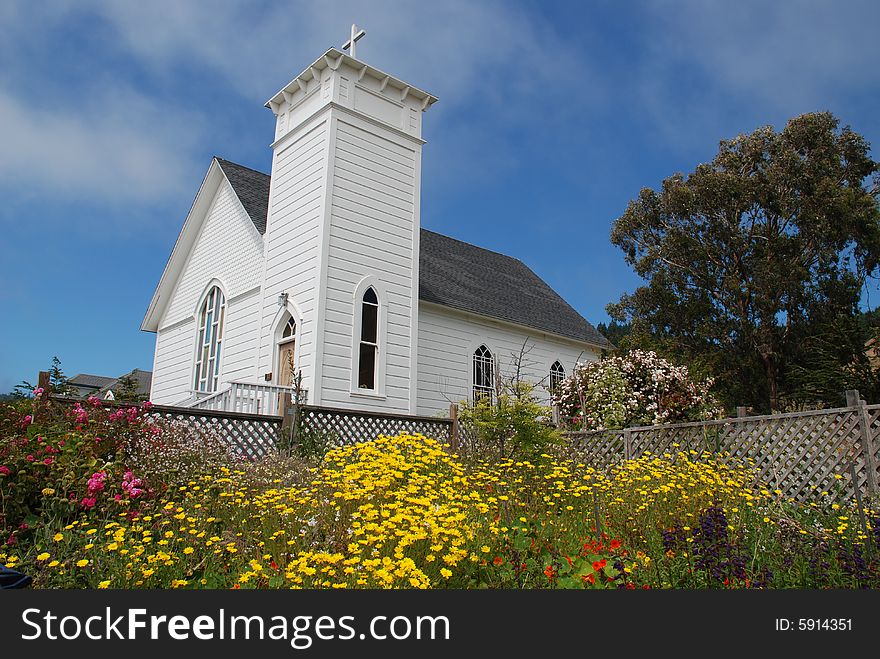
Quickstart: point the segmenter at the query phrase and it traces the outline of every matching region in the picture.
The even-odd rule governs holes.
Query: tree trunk
[[[770,410],[772,414],[780,410],[780,405],[778,387],[778,369],[774,355],[761,355],[765,366],[765,371],[767,380]]]

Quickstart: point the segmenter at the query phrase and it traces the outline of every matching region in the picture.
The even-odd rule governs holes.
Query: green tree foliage
[[[138,381],[132,372],[118,378],[112,388],[115,400],[119,402],[141,402],[148,399],[148,396],[140,393],[138,389]]]
[[[829,387],[838,385],[821,373],[833,366],[839,375],[860,358],[864,346],[833,318],[855,318],[866,278],[877,274],[880,263],[880,220],[876,180],[878,165],[870,156],[868,142],[829,113],[815,113],[793,118],[780,133],[769,126],[721,143],[717,157],[685,176],[678,173],[664,180],[659,191],[644,189],[615,223],[610,237],[645,284],[607,308],[614,319],[631,322],[633,334],[666,354],[691,363],[700,373],[713,373],[725,405],[750,405],[758,410],[779,409],[795,396],[820,396],[804,382],[821,377]],[[812,351],[821,343],[834,353],[833,359],[822,358]],[[866,185],[875,176],[873,189]]]
[[[613,319],[607,324],[601,322],[596,326],[597,330],[619,349],[625,349],[626,345],[626,338],[629,336],[631,329],[630,325],[626,323],[619,323]]]

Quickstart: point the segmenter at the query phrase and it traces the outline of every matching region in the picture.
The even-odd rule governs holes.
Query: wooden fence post
[[[627,461],[633,459],[632,450],[632,443],[631,438],[632,434],[631,429],[627,428],[623,429],[624,445],[624,457]]]
[[[846,407],[858,407],[860,403],[860,395],[858,390],[845,390],[846,402]]]
[[[454,452],[459,451],[460,430],[458,416],[458,404],[452,403],[449,408],[449,416],[452,422],[450,427],[449,436],[450,449]]]
[[[860,429],[860,442],[865,464],[866,474],[866,486],[868,493],[872,500],[876,501],[878,493],[877,470],[877,466],[874,457],[874,449],[871,434],[871,425],[869,415],[864,401],[859,401],[858,405],[858,409]],[[856,482],[855,487],[858,486]]]
[[[44,389],[39,398],[44,401],[48,400],[51,392],[51,380],[49,372],[44,371],[40,371],[38,375],[38,388]]]
[[[736,414],[737,418],[742,418],[747,416],[747,408],[744,406],[737,406],[736,409]]]
[[[560,415],[559,408],[556,404],[551,407],[551,421],[554,427],[558,428],[560,425]]]

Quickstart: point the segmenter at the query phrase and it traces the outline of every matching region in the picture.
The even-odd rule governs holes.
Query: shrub
[[[686,367],[674,365],[650,351],[636,350],[622,356],[611,356],[600,361],[577,365],[572,374],[558,386],[552,397],[553,404],[558,406],[562,419],[567,426],[592,430],[617,429],[629,426],[650,425],[718,417],[722,414],[718,404],[709,392],[713,380],[697,382],[690,378]]]
[[[538,403],[533,393],[533,386],[523,382],[519,382],[499,393],[494,401],[487,397],[481,397],[473,403],[464,400],[460,404],[460,419],[466,439],[465,450],[473,455],[493,455],[502,459],[516,455],[532,455],[542,452],[548,445],[560,442],[560,435],[549,423],[551,412],[549,408]]]

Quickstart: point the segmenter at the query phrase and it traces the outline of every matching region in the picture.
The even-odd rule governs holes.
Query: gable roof
[[[115,382],[117,378],[88,374],[77,374],[77,375],[68,379],[68,383],[81,387],[85,387],[99,389],[111,383]]]
[[[105,393],[109,390],[116,389],[120,380],[126,377],[132,377],[135,383],[138,395],[149,395],[151,390],[152,376],[152,372],[139,369],[135,369],[128,373],[115,378],[112,378],[110,382],[101,387],[100,393]]]
[[[611,347],[609,341],[527,266],[518,259],[495,252],[425,229],[420,229],[419,300],[524,326],[603,347]],[[219,158],[216,158],[256,228],[262,235],[266,230],[270,175]]]
[[[263,173],[215,156],[216,159],[247,213],[260,234],[265,234],[268,211],[269,189],[269,176]]]
[[[420,238],[419,300],[503,320],[593,344],[601,347],[610,346],[606,338],[600,333],[534,272],[518,259],[486,249],[422,228]]]

